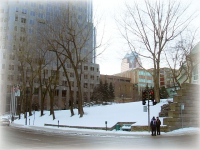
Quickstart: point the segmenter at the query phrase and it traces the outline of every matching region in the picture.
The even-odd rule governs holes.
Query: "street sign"
[[[143,106],[143,112],[147,112],[147,106]]]
[[[184,104],[181,104],[181,110],[184,110]]]

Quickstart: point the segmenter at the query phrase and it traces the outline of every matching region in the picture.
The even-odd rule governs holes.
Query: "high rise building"
[[[132,69],[139,68],[140,68],[142,64],[141,61],[141,60],[137,53],[133,52],[129,53],[128,52],[122,60],[121,67],[121,72],[124,72]]]
[[[0,108],[2,113],[10,110],[11,88],[16,85],[26,84],[27,88],[31,88],[28,83],[31,79],[31,75],[32,71],[29,64],[25,68],[25,70],[22,70],[22,62],[23,56],[15,55],[19,52],[30,52],[37,62],[37,57],[41,55],[40,47],[44,48],[46,43],[42,43],[43,38],[41,35],[52,37],[55,39],[60,39],[63,37],[69,41],[68,45],[72,55],[73,60],[78,61],[78,57],[82,60],[79,65],[78,72],[80,75],[81,83],[83,90],[82,90],[85,101],[90,101],[90,96],[94,86],[99,83],[100,72],[99,71],[99,65],[95,63],[95,43],[96,37],[92,19],[93,15],[93,8],[91,0],[81,1],[50,1],[46,0],[40,1],[2,0],[0,7],[0,57],[1,55],[0,64]],[[63,69],[59,69],[59,79],[55,94],[54,109],[65,109],[69,108],[69,87]],[[45,74],[43,80],[51,76],[55,73],[58,64],[56,59],[51,61],[56,55],[51,52],[47,52],[44,56],[44,61],[46,62],[51,60],[44,68],[44,64],[40,74]],[[71,66],[70,61],[66,61],[66,67],[69,74],[69,79],[73,89],[74,104],[77,103],[78,92],[76,79],[74,74],[75,74]],[[35,74],[33,85],[33,91],[32,103],[40,109],[41,97],[42,91],[38,91],[38,87],[40,86],[38,75]],[[49,96],[46,96],[45,103],[45,110],[50,108]],[[72,43],[79,43],[78,48],[78,56],[76,57],[76,53],[72,51],[75,49],[75,44]],[[66,36],[72,34],[74,35],[75,39],[71,39]],[[52,30],[48,32],[45,30],[47,26],[52,28]],[[36,70],[39,66],[36,65],[31,67]],[[19,100],[16,105],[22,104],[19,97]],[[56,48],[60,52],[60,46]],[[66,44],[67,40],[63,43]]]

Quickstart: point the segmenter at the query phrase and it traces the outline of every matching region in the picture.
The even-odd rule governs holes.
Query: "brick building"
[[[133,97],[134,86],[132,82],[131,84],[131,78],[122,77],[111,75],[102,75],[101,73],[100,77],[100,81],[101,80],[103,84],[104,84],[106,80],[109,85],[111,81],[114,87],[115,95],[116,98],[128,98],[132,99]]]

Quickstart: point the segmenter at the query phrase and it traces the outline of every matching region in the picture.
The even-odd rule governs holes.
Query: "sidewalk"
[[[151,138],[151,132],[145,131],[141,132],[141,131],[136,132],[126,131],[122,131],[120,130],[116,131],[115,129],[111,131],[102,130],[90,129],[71,128],[57,127],[53,127],[43,126],[45,127],[29,125],[24,125],[13,123],[11,123],[11,126],[16,128],[20,128],[30,130],[35,130],[43,132],[48,132],[62,134],[80,135],[87,136],[97,136],[122,137],[128,137],[130,138],[136,136],[150,136]],[[182,128],[184,129],[173,130],[175,131],[164,133],[166,132],[161,132],[161,136],[178,136],[200,134],[200,129],[198,128]]]

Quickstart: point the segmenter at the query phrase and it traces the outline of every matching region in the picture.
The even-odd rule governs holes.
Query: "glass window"
[[[35,21],[34,20],[30,20],[29,24],[34,25],[35,23]]]
[[[26,18],[21,18],[21,23],[26,23]]]
[[[43,9],[43,5],[39,4],[39,9]]]
[[[35,12],[33,11],[31,11],[30,14],[31,16],[35,16]]]
[[[27,14],[27,10],[26,9],[22,9],[22,13],[25,14]]]
[[[17,6],[16,8],[16,12],[19,12],[19,8]]]
[[[193,80],[198,80],[198,68],[196,66],[193,70]]]
[[[18,16],[15,16],[15,21],[18,21]]]
[[[34,7],[36,7],[36,3],[32,2],[31,1],[31,6]]]
[[[38,16],[39,18],[43,18],[43,14],[41,13],[39,13]]]

